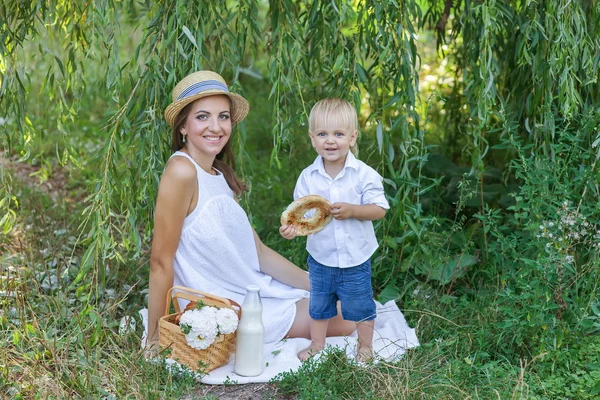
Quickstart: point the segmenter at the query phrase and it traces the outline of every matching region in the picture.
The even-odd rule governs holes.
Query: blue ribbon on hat
[[[225,92],[229,92],[228,87],[223,83],[216,80],[205,80],[207,81],[197,82],[191,85],[181,92],[177,98],[178,101],[186,97],[192,96],[207,90],[213,89],[217,89],[221,90]]]

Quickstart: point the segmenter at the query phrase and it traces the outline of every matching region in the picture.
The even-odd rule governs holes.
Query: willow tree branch
[[[453,0],[446,0],[444,10],[440,19],[436,25],[436,29],[440,34],[444,34],[445,30],[449,17],[451,9],[453,5]]]

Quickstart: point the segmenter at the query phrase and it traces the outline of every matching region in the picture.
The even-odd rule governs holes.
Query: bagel
[[[318,195],[309,195],[300,198],[291,203],[281,215],[281,225],[292,225],[296,227],[298,236],[306,236],[320,231],[330,222],[332,218],[330,210],[331,206],[330,202],[326,199]],[[314,215],[309,218],[303,217],[308,211],[315,209]]]

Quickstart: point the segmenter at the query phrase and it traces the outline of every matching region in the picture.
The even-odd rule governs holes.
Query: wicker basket
[[[219,335],[207,349],[202,350],[194,349],[188,345],[185,336],[177,322],[178,318],[182,313],[177,299],[183,299],[195,302],[201,300],[207,305],[221,308],[225,307],[233,309],[240,318],[241,310],[239,304],[231,300],[180,286],[174,286],[168,291],[165,315],[159,319],[160,342],[161,349],[171,349],[170,358],[196,371],[200,370],[206,373],[229,362],[230,355],[235,351],[236,332],[224,335]],[[169,314],[171,302],[173,302],[175,313]]]

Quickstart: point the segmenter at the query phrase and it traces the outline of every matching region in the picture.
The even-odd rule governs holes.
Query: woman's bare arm
[[[253,230],[259,261],[261,271],[279,281],[293,287],[306,290],[310,289],[308,274],[303,270],[272,249],[262,243],[256,232]]]
[[[147,345],[150,346],[158,343],[158,322],[160,317],[164,315],[167,292],[173,285],[174,276],[173,267],[174,256],[179,243],[184,220],[189,211],[192,199],[197,188],[196,171],[193,165],[187,160],[180,157],[175,157],[169,162],[160,182],[155,212],[155,219],[150,264],[148,312],[148,330]]]

